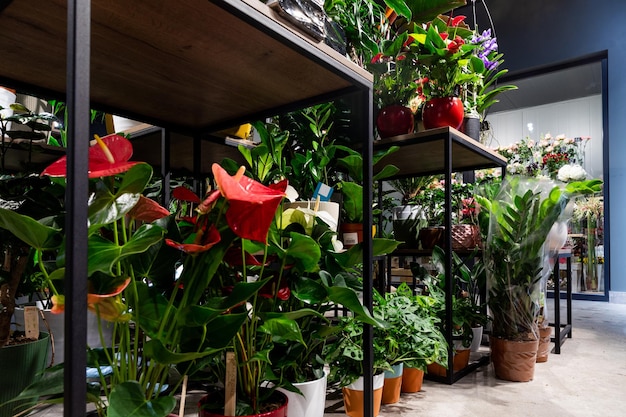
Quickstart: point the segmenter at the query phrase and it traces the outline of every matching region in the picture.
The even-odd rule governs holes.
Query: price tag
[[[39,337],[39,315],[38,308],[34,306],[26,306],[24,309],[24,324],[26,336],[28,338],[37,340]]]

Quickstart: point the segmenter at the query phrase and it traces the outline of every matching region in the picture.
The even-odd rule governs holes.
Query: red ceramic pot
[[[288,399],[286,395],[279,391],[275,391],[269,398],[267,402],[269,404],[273,404],[270,410],[262,412],[258,414],[251,415],[245,417],[287,417],[288,403]],[[218,402],[219,404],[223,404],[224,400],[223,392],[216,396],[216,392],[212,392],[201,398],[198,403],[198,417],[222,417],[224,416],[223,412],[213,412],[203,406],[206,404]]]
[[[433,98],[429,100],[423,105],[422,116],[424,127],[426,129],[430,129],[448,126],[458,129],[461,127],[464,117],[464,107],[462,101],[457,97],[445,97],[441,98]]]
[[[400,105],[391,105],[385,107],[380,110],[376,120],[376,124],[380,137],[385,138],[410,133],[412,133],[414,129],[414,116],[410,108]]]

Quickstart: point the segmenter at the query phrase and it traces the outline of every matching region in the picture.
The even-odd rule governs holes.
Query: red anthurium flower
[[[374,64],[380,61],[383,56],[383,54],[379,52],[372,58],[370,63],[373,64]]]
[[[154,221],[167,216],[170,214],[168,210],[157,203],[157,202],[142,195],[137,203],[126,215],[133,219],[150,223]]]
[[[226,253],[224,257],[224,261],[229,264],[233,266],[240,266],[244,265],[244,261],[246,266],[261,266],[264,264],[255,257],[247,252],[245,252],[245,257],[242,261],[241,248],[237,248],[231,247]]]
[[[207,198],[199,204],[199,205],[196,210],[198,212],[201,214],[205,214],[210,211],[210,210],[213,205],[218,199],[221,194],[219,190],[214,190],[216,191],[211,192]]]
[[[246,170],[242,166],[235,176],[230,176],[219,164],[213,164],[212,168],[215,179],[222,195],[228,200],[229,206],[226,212],[226,219],[230,227],[239,237],[257,241],[266,242],[268,231],[276,211],[284,196],[287,182],[283,181],[268,187],[243,175]]]
[[[128,161],[133,154],[132,145],[128,139],[118,135],[112,134],[101,138],[97,138],[97,145],[89,147],[89,178],[95,178],[119,174],[128,171],[131,167],[139,162]],[[45,169],[41,175],[47,175],[53,177],[65,177],[67,170],[67,156],[63,156]]]
[[[453,18],[450,22],[450,26],[455,27],[459,26],[462,22],[463,23],[466,18],[466,16],[460,15],[458,16]]]
[[[276,293],[276,297],[281,300],[284,301],[288,300],[291,294],[289,286],[278,288],[278,292]],[[265,286],[259,291],[259,295],[263,298],[270,299],[274,299],[273,286]]]
[[[195,193],[186,187],[180,186],[175,188],[172,192],[172,197],[178,200],[190,202],[194,203],[199,204],[201,200]]]
[[[191,255],[195,255],[206,251],[221,241],[221,237],[218,231],[212,224],[206,232],[202,229],[198,230],[196,234],[196,238],[194,243],[182,243],[176,242],[170,239],[165,240],[166,244]]]
[[[443,41],[444,39],[444,41],[448,39],[448,34],[447,32],[443,32],[438,34],[440,35],[440,36]]]

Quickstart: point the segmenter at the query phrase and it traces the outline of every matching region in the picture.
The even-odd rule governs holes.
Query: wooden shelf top
[[[379,169],[387,164],[392,164],[401,169],[396,177],[408,177],[441,173],[445,171],[445,144],[447,140],[451,140],[451,163],[453,172],[506,166],[506,159],[497,153],[462,133],[450,127],[445,127],[415,133],[388,138],[374,142],[374,151],[386,149],[394,145],[401,146],[401,150],[390,155],[380,161],[375,168]]]
[[[251,119],[264,117],[347,93],[371,88],[372,75],[328,47],[297,31],[259,0],[182,0],[175,2],[160,0],[130,2],[125,0],[92,0],[91,5],[91,99],[93,108],[127,116],[133,119],[188,132],[210,131],[232,126]],[[0,69],[0,83],[37,94],[64,97],[66,89],[66,41],[67,9],[65,0],[0,1],[0,52],[3,64]]]

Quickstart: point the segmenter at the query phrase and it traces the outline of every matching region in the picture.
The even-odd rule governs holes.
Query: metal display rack
[[[445,184],[445,221],[444,246],[452,249],[452,236],[451,232],[452,214],[451,182],[453,173],[480,169],[506,166],[506,159],[469,137],[453,128],[445,127],[425,131],[414,134],[404,135],[386,139],[375,143],[374,147],[376,151],[386,149],[392,146],[401,146],[401,151],[392,154],[383,159],[379,165],[392,164],[400,168],[396,178],[416,177],[437,174],[444,174]],[[430,379],[451,384],[478,367],[487,364],[490,358],[486,355],[459,371],[453,371],[453,337],[452,333],[453,327],[452,294],[454,286],[452,274],[452,251],[447,250],[445,254],[445,296],[446,310],[444,327],[446,331],[444,335],[448,343],[448,369],[445,377],[429,376]],[[398,250],[401,255],[423,254],[423,251],[407,249]],[[381,289],[386,287],[381,284]]]
[[[362,144],[365,183],[372,181],[372,76],[329,47],[297,31],[259,0],[181,0],[175,3],[162,0],[128,2],[124,0],[0,0],[0,84],[39,96],[64,100],[69,114],[68,138],[85,138],[89,137],[89,109],[95,108],[165,128],[152,147],[162,155],[161,174],[167,179],[170,153],[190,155],[194,172],[201,172],[204,162],[200,156],[203,144],[211,139],[211,132],[341,97],[351,96],[356,104],[353,114],[358,115],[357,134]],[[66,338],[73,341],[64,345],[66,361],[64,415],[74,417],[85,415],[86,315],[87,228],[88,140],[69,140],[68,161],[67,218],[73,221],[68,226],[66,288]],[[365,363],[365,416],[372,416],[372,349],[366,349]],[[364,227],[367,231],[372,225],[372,191],[364,193]],[[364,268],[364,305],[371,307],[372,268]],[[169,132],[190,135],[191,143],[180,150],[175,136]],[[372,265],[371,239],[364,242],[364,265]],[[365,342],[373,343],[371,328],[366,325]]]

